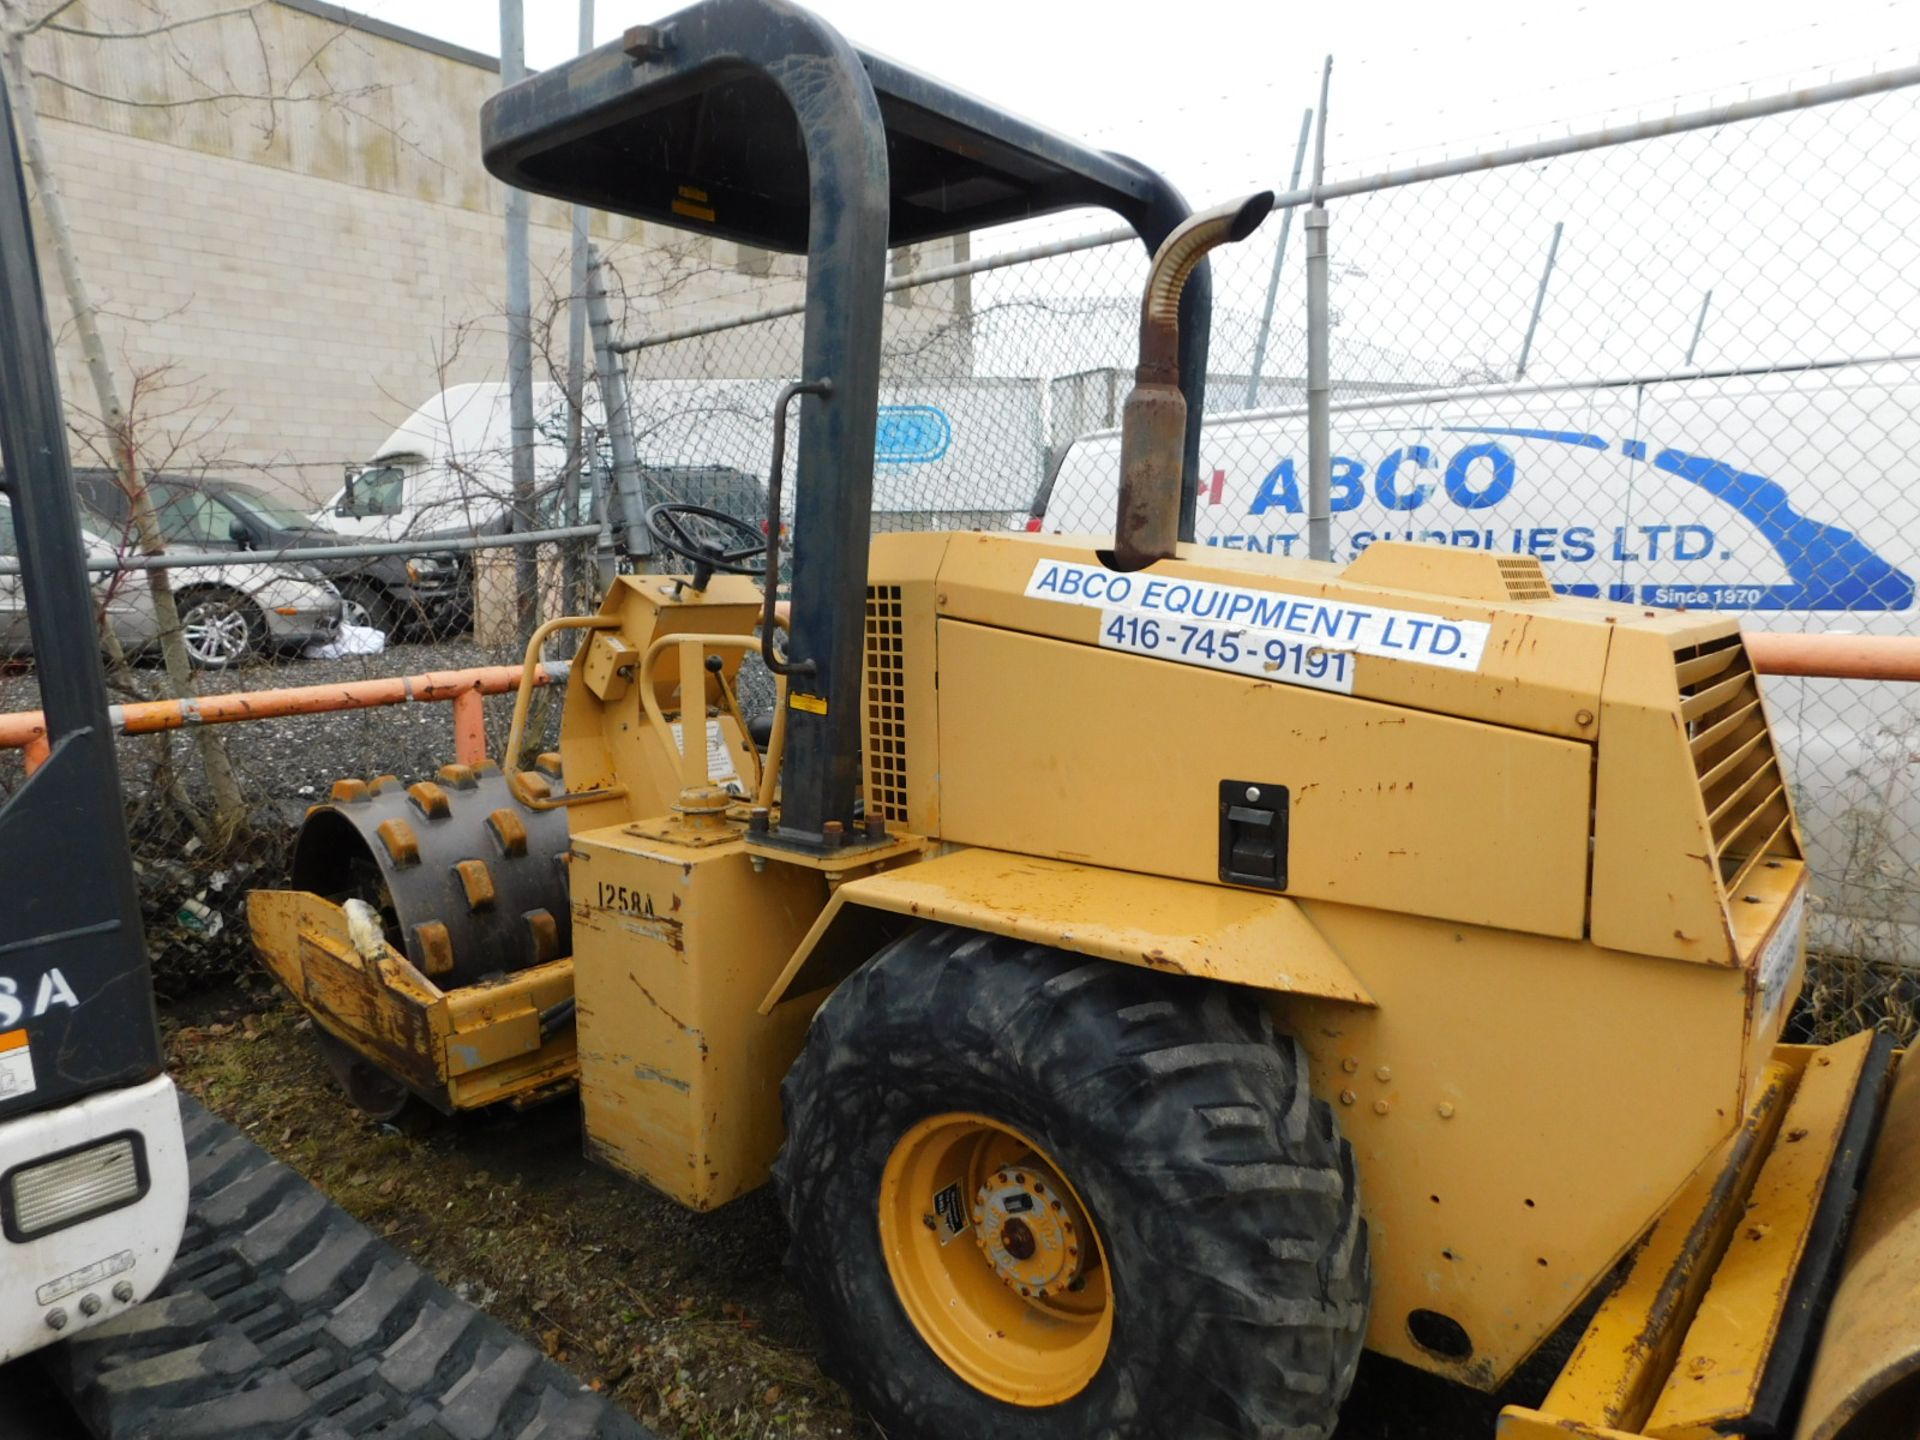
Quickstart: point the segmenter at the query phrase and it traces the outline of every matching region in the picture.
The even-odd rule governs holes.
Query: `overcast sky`
[[[815,8],[853,40],[1068,134],[1129,152],[1168,172],[1195,201],[1286,174],[1302,110],[1312,104],[1321,56],[1335,56],[1327,172],[1350,175],[1392,154],[1456,152],[1563,128],[1565,122],[1654,112],[1693,102],[1920,62],[1920,0],[1756,0],[1744,5],[1693,0],[1610,0],[1592,4],[1526,0],[1457,0],[1448,4],[1342,0],[1314,5],[1191,0],[1149,6],[1113,0],[973,0],[941,5],[890,0],[818,0]],[[369,14],[491,54],[498,51],[498,8],[489,0],[366,0]],[[526,0],[529,64],[545,67],[572,53],[579,28],[572,0]],[[645,0],[596,0],[598,41],[677,7]]]
[[[971,0],[940,6],[883,0],[816,0],[815,7],[854,41],[1076,138],[1133,155],[1169,175],[1196,207],[1287,181],[1303,110],[1316,100],[1322,56],[1334,56],[1327,176],[1340,180],[1384,168],[1920,63],[1920,0],[1750,0],[1605,0],[1601,4],[1526,0],[1334,0],[1316,5],[1189,0],[1149,7],[1118,0]],[[1709,291],[1714,293],[1695,359],[1709,365],[1781,364],[1910,348],[1920,289],[1920,90],[1895,97],[1339,204],[1333,296],[1343,372],[1400,382],[1515,365],[1556,223],[1565,230],[1528,372],[1535,379],[1642,372],[1681,362]],[[1061,374],[1126,356],[1144,257],[1128,248],[994,273],[975,283],[981,373]],[[1248,367],[1279,227],[1269,223],[1258,241],[1215,256],[1214,359],[1225,372]],[[498,51],[498,0],[367,0],[369,14],[488,53]],[[578,39],[576,0],[526,0],[529,64],[540,69],[566,59]],[[1277,302],[1271,366],[1292,372],[1301,366],[1299,246],[1293,247]],[[1033,221],[974,241],[980,252],[1106,226],[1110,218],[1080,214]],[[597,41],[667,12],[670,0],[597,0]],[[1111,310],[1062,318],[1105,297]]]

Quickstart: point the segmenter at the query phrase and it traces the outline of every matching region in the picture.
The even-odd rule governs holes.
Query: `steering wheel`
[[[689,560],[694,565],[693,588],[703,591],[714,572],[764,577],[767,539],[756,525],[716,509],[688,503],[663,503],[650,506],[645,513],[646,530],[662,547]],[[745,543],[729,543],[744,539]]]

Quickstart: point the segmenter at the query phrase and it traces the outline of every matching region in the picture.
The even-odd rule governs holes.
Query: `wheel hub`
[[[1111,1274],[1100,1233],[1071,1182],[1040,1144],[1005,1122],[972,1112],[950,1112],[924,1118],[899,1137],[884,1167],[879,1196],[879,1231],[896,1295],[921,1338],[947,1366],[978,1390],[1021,1407],[1055,1405],[1080,1392],[1100,1370],[1111,1340],[1115,1310]]]
[[[1067,1189],[1039,1163],[997,1170],[977,1192],[972,1209],[975,1240],[1001,1282],[1024,1296],[1040,1298],[1071,1288],[1081,1275],[1084,1221],[1077,1222]]]

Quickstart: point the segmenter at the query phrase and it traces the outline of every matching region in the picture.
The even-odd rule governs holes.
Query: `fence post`
[[[451,700],[456,760],[463,765],[476,766],[488,758],[485,713],[483,695],[476,687],[461,692]]]
[[[507,367],[510,392],[511,460],[514,530],[529,531],[537,528],[533,510],[534,474],[534,423],[532,393],[532,352],[529,241],[529,196],[515,187],[507,187],[505,201]],[[524,19],[521,0],[500,0],[501,54],[501,82],[504,89],[524,80]],[[538,551],[526,546],[514,557],[518,632],[523,645],[539,622]]]
[[[1328,211],[1317,204],[1304,216],[1307,284],[1307,334],[1308,466],[1308,557],[1321,561],[1331,561],[1330,500],[1330,357],[1328,273]]]
[[[589,246],[586,306],[595,355],[604,416],[612,457],[612,488],[618,503],[609,507],[608,522],[625,528],[623,539],[629,554],[651,553],[644,545],[644,498],[641,492],[626,389],[623,358],[615,349],[605,281],[604,263],[596,247]]]

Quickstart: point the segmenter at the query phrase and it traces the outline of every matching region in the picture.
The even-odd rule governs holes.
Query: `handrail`
[[[557,617],[537,627],[529,639],[524,656],[506,748],[503,754],[501,767],[510,790],[524,804],[533,809],[544,810],[621,797],[626,794],[626,787],[617,785],[555,797],[532,795],[523,788],[525,774],[518,765],[532,689],[537,685],[541,649],[551,635],[563,629],[611,630],[624,623],[614,615]]]
[[[642,706],[650,724],[669,753],[669,763],[688,772],[694,751],[687,713],[687,677],[682,674],[681,744],[675,752],[664,712],[652,685],[651,670],[655,658],[670,646],[685,643],[717,649],[734,647],[748,652],[760,647],[760,637],[748,634],[683,632],[657,637],[644,652],[638,674]],[[754,804],[760,808],[771,808],[784,746],[786,722],[785,676],[776,677],[777,692],[773,727],[765,757],[754,755],[757,771]],[[728,700],[750,751],[753,747],[739,715],[737,704],[728,692]],[[705,766],[703,739],[700,746],[701,766]]]

